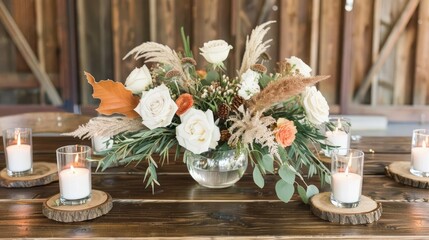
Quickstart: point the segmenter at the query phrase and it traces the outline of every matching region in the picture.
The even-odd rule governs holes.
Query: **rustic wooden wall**
[[[214,39],[223,39],[234,46],[227,64],[229,74],[234,74],[240,63],[246,37],[256,25],[269,20],[277,20],[268,36],[274,40],[268,53],[272,59],[268,67],[275,68],[277,60],[296,55],[311,65],[316,74],[328,74],[332,77],[318,86],[332,107],[332,112],[342,111],[348,113],[384,114],[395,120],[411,120],[426,113],[428,108],[421,107],[429,102],[429,67],[429,0],[355,0],[350,22],[345,23],[344,0],[134,0],[60,0],[75,4],[76,32],[78,67],[74,70],[79,76],[79,103],[86,106],[98,103],[91,96],[91,90],[82,74],[84,70],[90,72],[98,79],[112,79],[123,82],[131,70],[142,65],[142,61],[136,62],[132,59],[121,60],[123,56],[135,46],[145,41],[157,41],[177,50],[181,50],[180,26],[191,38],[192,49],[201,68],[204,59],[197,52],[204,42]],[[58,13],[56,0],[3,0],[41,62],[42,66],[52,78],[55,86],[61,91],[63,86],[58,78],[60,69],[58,30],[56,23]],[[10,97],[3,97],[2,102],[17,96],[14,103],[45,103],[46,99],[37,82],[0,24],[0,51],[3,55],[0,59],[0,93],[8,93]],[[407,15],[411,16],[404,28],[393,40],[394,44],[385,56],[380,68],[369,81],[369,86],[358,100],[356,96],[388,41],[399,20]],[[408,118],[395,118],[395,112],[398,108],[411,114]],[[350,56],[344,56],[343,50],[350,46]],[[379,111],[377,106],[389,106]],[[341,93],[341,89],[347,89],[346,93]],[[351,35],[345,37],[347,30]]]

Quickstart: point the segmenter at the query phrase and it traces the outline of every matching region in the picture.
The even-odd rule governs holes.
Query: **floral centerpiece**
[[[263,40],[273,21],[257,26],[247,38],[243,60],[236,76],[230,77],[226,76],[224,62],[233,47],[222,40],[209,41],[200,49],[200,53],[208,63],[206,70],[196,70],[196,62],[190,49],[190,42],[182,30],[184,52],[177,52],[164,45],[153,42],[146,42],[132,49],[123,59],[133,55],[137,59],[142,58],[153,65],[149,68],[145,65],[132,71],[124,84],[110,80],[96,81],[89,73],[85,74],[94,91],[93,96],[101,100],[98,112],[104,115],[119,114],[125,117],[99,117],[69,134],[82,138],[100,135],[112,137],[114,143],[99,164],[99,168],[105,169],[115,163],[145,162],[148,166],[145,175],[146,187],[158,185],[156,171],[159,161],[163,162],[169,159],[169,155],[175,148],[176,158],[182,149],[197,155],[216,150],[238,150],[246,154],[253,168],[253,179],[257,186],[264,187],[264,175],[268,173],[276,173],[280,176],[275,188],[278,197],[285,202],[289,201],[296,189],[304,202],[318,191],[317,187],[306,184],[303,169],[307,170],[308,178],[318,173],[322,182],[329,182],[329,171],[319,160],[312,148],[319,146],[324,138],[317,127],[328,120],[329,108],[323,96],[313,85],[328,76],[310,76],[311,68],[300,59],[295,57],[287,58],[278,64],[278,70],[273,73],[267,73],[263,57],[272,40]]]

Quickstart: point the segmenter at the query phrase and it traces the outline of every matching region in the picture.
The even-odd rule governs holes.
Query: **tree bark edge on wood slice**
[[[345,225],[349,225],[368,224],[378,220],[381,216],[382,212],[382,207],[381,203],[378,203],[370,198],[362,195],[359,205],[355,208],[343,208],[335,207],[330,201],[330,192],[326,192],[315,195],[311,198],[309,203],[310,203],[311,210],[314,215],[322,219],[330,222],[337,223]]]
[[[84,204],[78,205],[58,205],[60,194],[57,194],[51,197],[44,202],[42,208],[42,213],[48,218],[60,222],[79,222],[94,219],[106,214],[111,210],[113,206],[112,197],[108,193],[98,190],[92,190],[91,195],[91,199]]]
[[[8,188],[25,188],[44,185],[51,183],[55,181],[58,181],[57,166],[55,163],[39,162],[33,162],[33,173],[25,176],[16,177],[12,177],[8,176],[6,168],[0,172],[0,186]]]
[[[429,178],[425,177],[421,177],[413,175],[410,171],[411,162],[409,161],[397,161],[399,162],[394,162],[385,168],[386,175],[391,178],[395,181],[402,184],[418,188],[427,189],[429,189]]]

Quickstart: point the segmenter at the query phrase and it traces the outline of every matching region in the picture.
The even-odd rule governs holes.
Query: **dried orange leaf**
[[[88,81],[92,86],[94,91],[92,96],[101,100],[99,108],[95,109],[100,113],[106,115],[118,114],[122,114],[128,117],[133,118],[139,117],[138,113],[133,110],[139,104],[139,98],[133,95],[131,91],[127,90],[123,84],[119,82],[115,82],[111,80],[104,80],[96,82],[93,76],[89,73],[85,72],[86,77]]]

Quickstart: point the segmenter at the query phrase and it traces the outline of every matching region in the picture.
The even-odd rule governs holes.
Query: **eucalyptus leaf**
[[[276,183],[276,184],[275,188],[277,196],[280,200],[286,203],[289,202],[292,197],[294,193],[294,188],[293,184],[290,184],[281,179]]]
[[[258,170],[258,166],[255,166],[253,172],[253,179],[255,183],[258,187],[263,188],[264,186],[264,179],[259,169]]]
[[[283,163],[284,162],[288,160],[288,158],[287,152],[284,148],[279,146],[277,152],[278,150],[278,153]]]
[[[203,85],[209,85],[214,81],[215,81],[219,80],[220,76],[219,76],[218,72],[214,71],[208,71],[206,77],[202,82]]]
[[[306,204],[308,203],[308,198],[306,192],[306,190],[300,185],[298,185],[297,189],[298,193],[300,196],[303,202]]]
[[[266,171],[270,172],[271,173],[275,172],[274,171],[274,161],[273,157],[269,154],[265,154],[262,158],[262,163]]]
[[[314,185],[309,185],[307,188],[306,194],[308,199],[309,198],[310,198],[315,195],[319,193],[319,189]]]
[[[293,184],[295,181],[295,172],[290,169],[287,165],[282,165],[279,170],[278,172],[281,178],[286,182],[290,184]]]
[[[263,88],[265,88],[269,83],[272,79],[271,77],[265,74],[264,74],[260,77],[259,81],[259,85]]]

